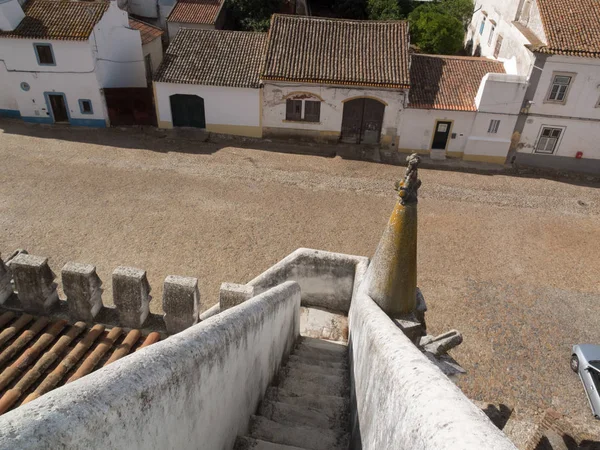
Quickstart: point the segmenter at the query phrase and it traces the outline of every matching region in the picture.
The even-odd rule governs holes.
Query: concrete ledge
[[[254,295],[289,280],[297,281],[300,286],[302,293],[302,306],[321,308],[336,312],[348,313],[352,299],[366,271],[369,259],[365,257],[301,248],[292,253],[247,284],[254,287]]]
[[[426,358],[376,304],[361,289],[353,301],[349,316],[351,373],[353,414],[352,421],[352,449],[378,450],[392,448],[402,450],[482,450],[517,450],[510,441],[439,369]]]
[[[0,450],[63,448],[87,450],[92,448],[115,449],[231,449],[238,434],[243,435],[247,429],[250,416],[254,413],[270,382],[293,347],[299,332],[300,288],[297,283],[289,282],[274,288],[238,306],[124,358],[87,376],[53,391],[0,417]]]

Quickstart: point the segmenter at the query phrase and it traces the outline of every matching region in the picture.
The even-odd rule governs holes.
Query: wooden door
[[[206,128],[205,118],[204,103],[203,99],[200,96],[193,95],[174,94],[170,98],[173,126],[178,127],[185,127]]]
[[[377,100],[366,98],[358,98],[344,103],[342,123],[341,138],[342,142],[349,143],[359,143],[374,144],[378,143],[380,138],[385,107],[385,105]]]
[[[52,112],[53,117],[55,122],[68,122],[69,120],[65,99],[63,94],[48,94],[49,101]]]
[[[431,149],[434,150],[445,150],[447,145],[448,139],[450,134],[451,122],[440,121],[436,123],[436,127]]]

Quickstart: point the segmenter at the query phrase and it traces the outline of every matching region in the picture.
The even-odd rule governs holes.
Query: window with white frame
[[[551,102],[562,103],[562,104],[566,103],[567,97],[569,90],[574,78],[574,74],[566,73],[554,73],[553,76],[552,81],[547,97],[546,101]]]
[[[316,100],[288,99],[286,99],[286,120],[291,121],[320,122],[320,108],[321,102]]]
[[[488,129],[488,133],[495,134],[497,133],[500,125],[500,120],[491,119]]]
[[[553,154],[557,148],[559,141],[564,130],[563,128],[549,127],[543,126],[541,130],[539,138],[535,148],[535,153]]]
[[[489,36],[488,41],[488,46],[491,46],[492,44],[493,39],[496,26],[494,25],[496,24],[492,24],[492,25]]]
[[[482,19],[481,26],[480,24],[479,34],[482,35],[485,28],[485,24],[486,24],[487,17],[484,15]]]

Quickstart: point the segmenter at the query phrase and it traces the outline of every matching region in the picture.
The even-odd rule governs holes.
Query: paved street
[[[219,143],[173,140],[158,133],[116,129],[96,130],[39,127],[6,120],[0,123],[0,252],[5,255],[18,247],[48,257],[56,274],[67,260],[94,263],[105,284],[105,303],[110,303],[110,273],[120,264],[146,268],[152,288],[154,312],[160,309],[161,283],[168,274],[198,276],[204,309],[216,302],[221,281],[246,282],[300,246],[371,257],[396,199],[392,184],[404,174],[400,167],[332,158],[288,154],[256,149],[276,149],[287,144],[228,141]],[[419,206],[419,282],[429,307],[428,326],[434,335],[454,328],[463,332],[465,341],[452,355],[469,372],[458,383],[470,398],[514,406],[519,414],[552,407],[592,429],[596,427],[579,380],[569,369],[570,346],[575,343],[588,342],[600,344],[600,279],[600,185],[501,175],[483,175],[421,169],[422,187]]]

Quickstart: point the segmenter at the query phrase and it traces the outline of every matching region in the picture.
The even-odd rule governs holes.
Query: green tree
[[[334,0],[333,10],[335,11],[336,17],[351,19],[362,20],[367,18],[366,5],[366,0]]]
[[[443,11],[437,3],[432,5],[423,5],[416,8],[410,13],[409,18],[412,42],[422,51],[426,53],[441,54],[456,54],[462,47],[464,36],[464,32],[463,25],[459,19]]]
[[[392,20],[399,19],[402,17],[399,5],[397,0],[367,0],[367,11],[368,19],[375,20]]]
[[[474,4],[473,0],[442,0],[439,4],[441,11],[442,11],[456,18],[461,21],[465,30],[466,30],[470,22],[471,22],[474,10]]]
[[[234,22],[236,29],[252,31],[267,31],[269,27],[271,15],[280,11],[284,0],[226,0],[226,6],[230,15]]]

